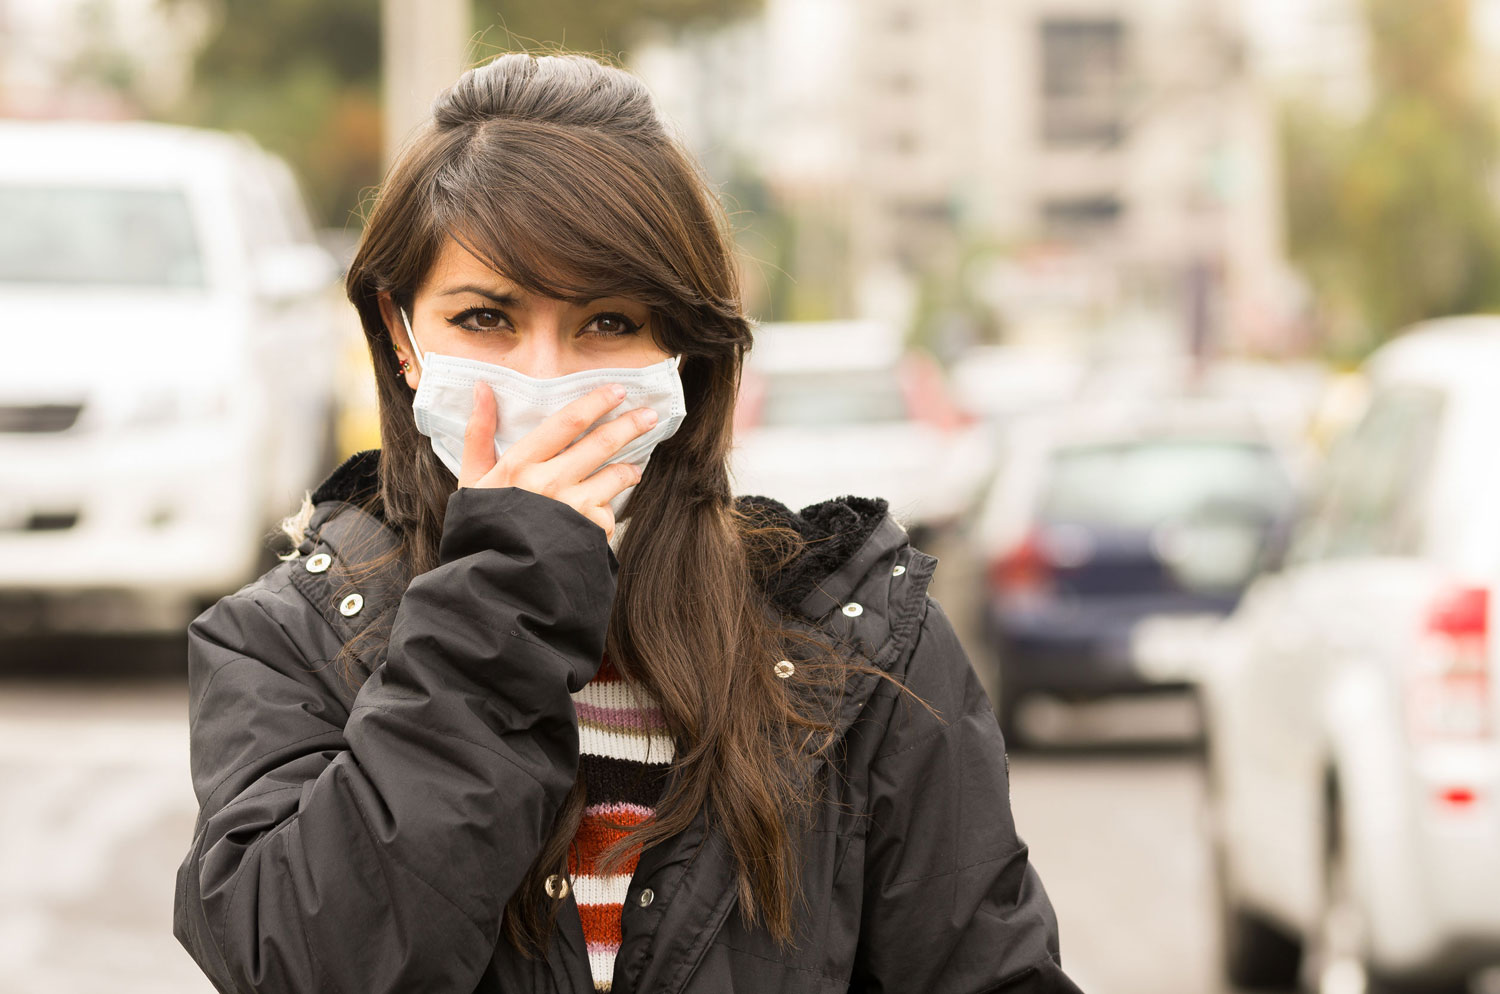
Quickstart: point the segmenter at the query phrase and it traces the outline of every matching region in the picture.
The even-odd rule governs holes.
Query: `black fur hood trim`
[[[798,514],[772,498],[760,496],[737,497],[737,507],[744,513],[766,524],[790,528],[800,535],[805,544],[803,553],[780,571],[762,578],[771,601],[783,611],[794,612],[823,580],[837,571],[854,556],[887,517],[887,501],[877,498],[845,497],[808,506]]]

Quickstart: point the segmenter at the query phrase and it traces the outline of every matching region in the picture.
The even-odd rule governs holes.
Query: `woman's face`
[[[651,310],[647,305],[626,297],[602,298],[581,304],[528,293],[490,268],[453,239],[448,239],[421,285],[415,290],[411,323],[417,346],[424,354],[429,351],[505,366],[530,377],[547,379],[597,367],[634,368],[651,365],[670,357],[655,343],[650,330]],[[400,358],[408,361],[407,384],[415,391],[421,375],[397,307],[388,294],[382,293],[378,302]]]

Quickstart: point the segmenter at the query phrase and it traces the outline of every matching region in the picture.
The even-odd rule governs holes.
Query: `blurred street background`
[[[1065,967],[1096,994],[1500,992],[1500,644],[1491,630],[1500,557],[1500,0],[0,0],[0,790],[0,994],[209,991],[170,933],[173,875],[192,838],[183,628],[197,612],[274,564],[276,522],[345,455],[379,445],[368,353],[339,282],[385,162],[459,70],[504,51],[562,46],[614,58],[646,79],[723,200],[736,233],[747,310],[761,325],[736,418],[736,488],[799,506],[845,493],[880,496],[940,563],[935,593],[959,628],[1011,746],[1014,814],[1059,914]]]

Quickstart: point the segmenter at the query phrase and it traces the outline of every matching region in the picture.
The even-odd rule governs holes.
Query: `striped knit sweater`
[[[594,679],[572,697],[578,719],[580,743],[580,770],[585,785],[586,807],[569,856],[568,870],[581,916],[595,991],[610,991],[615,960],[621,941],[621,910],[639,855],[633,853],[612,874],[599,873],[595,858],[629,829],[652,817],[675,752],[660,710],[641,687],[626,683],[606,658]]]

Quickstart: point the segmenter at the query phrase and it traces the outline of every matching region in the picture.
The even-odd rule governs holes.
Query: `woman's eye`
[[[625,315],[616,313],[609,313],[595,316],[585,328],[585,331],[605,336],[613,336],[633,334],[640,330],[640,325]]]
[[[471,308],[447,320],[452,324],[473,332],[493,331],[504,328],[507,324],[504,314],[496,310],[480,308]]]

